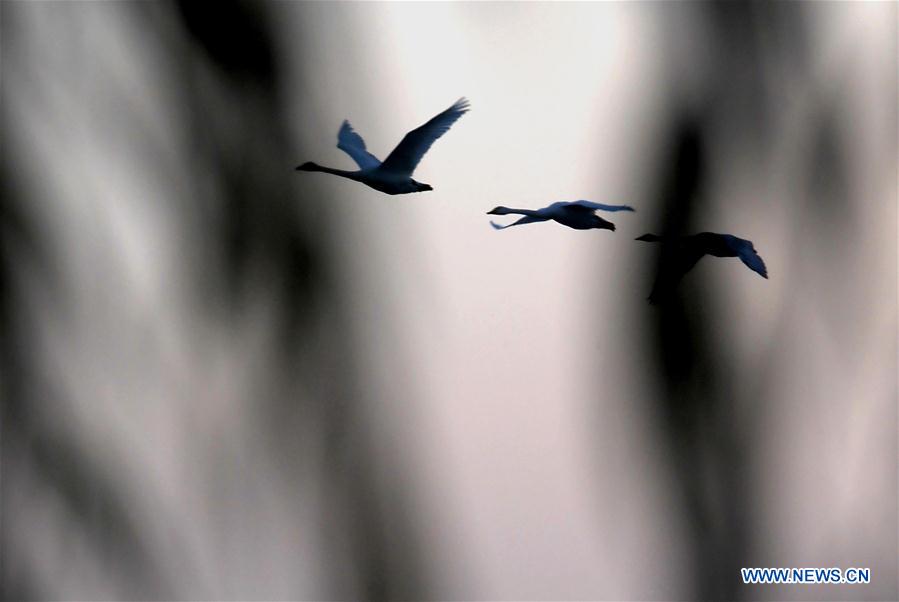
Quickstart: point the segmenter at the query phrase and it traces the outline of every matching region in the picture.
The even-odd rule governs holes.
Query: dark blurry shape
[[[693,297],[687,305],[679,296],[679,287],[675,287],[664,303],[650,317],[646,347],[658,370],[656,405],[661,421],[661,433],[669,448],[673,479],[679,490],[672,508],[672,517],[679,513],[686,520],[688,539],[684,544],[690,555],[689,565],[693,567],[691,598],[701,600],[737,599],[738,595],[738,571],[747,552],[748,509],[751,504],[746,481],[745,452],[746,435],[728,407],[734,400],[722,380],[725,368],[716,349],[718,343],[709,331],[704,316],[708,315],[710,299]],[[677,239],[693,229],[693,217],[702,212],[706,199],[708,125],[689,106],[677,106],[672,109],[662,154],[658,159],[661,173],[657,176],[662,238]],[[653,272],[664,275],[668,268],[664,253],[659,253]]]
[[[694,252],[672,257],[662,245],[654,260],[650,260],[649,271],[657,275],[650,301],[665,299],[640,327],[646,329],[645,351],[655,364],[657,393],[654,404],[660,420],[660,432],[670,451],[670,468],[679,493],[671,510],[685,521],[692,591],[686,596],[699,600],[735,600],[745,596],[738,570],[749,563],[758,486],[751,472],[758,440],[755,422],[740,419],[733,408],[760,402],[734,386],[735,373],[746,367],[735,364],[724,348],[727,343],[719,330],[710,329],[721,287],[697,287],[686,301],[682,296],[684,286],[673,286],[701,256]],[[803,6],[796,4],[708,3],[695,5],[697,35],[716,50],[692,88],[677,81],[665,113],[655,171],[648,179],[658,183],[655,190],[659,238],[676,241],[702,228],[696,218],[709,212],[708,184],[719,177],[724,158],[709,148],[723,140],[740,140],[747,152],[758,152],[770,138],[776,112],[764,67],[764,49],[801,61],[807,55],[802,47],[806,39]],[[760,43],[758,22],[783,35],[773,47]],[[762,263],[751,259],[750,268],[760,273]]]
[[[648,233],[634,239],[639,241],[663,243],[661,263],[649,299],[649,303],[656,304],[668,296],[684,275],[705,255],[720,257],[739,257],[744,264],[752,270],[767,279],[767,269],[762,259],[757,253],[751,241],[728,234],[704,232],[693,235],[671,239]]]
[[[0,599],[251,599],[279,597],[380,600],[428,598],[427,570],[400,464],[385,453],[364,413],[373,396],[359,366],[340,264],[333,259],[329,214],[318,210],[319,199],[292,190],[281,163],[289,151],[284,72],[269,4],[224,1],[213,8],[187,1],[155,4],[2,5],[3,76],[19,85],[4,85],[3,154],[0,183],[0,429],[2,488],[0,492]],[[145,198],[126,186],[117,189],[124,222],[150,198],[162,225],[142,228],[152,251],[170,242],[183,256],[178,275],[164,274],[162,299],[180,301],[121,318],[132,289],[127,266],[81,265],[77,246],[87,236],[71,223],[71,239],[60,240],[52,224],[75,187],[41,185],[35,174],[51,183],[64,182],[66,162],[39,162],[44,139],[84,155],[79,181],[90,187],[108,135],[136,139],[134,156],[160,158],[140,165],[151,174]],[[208,437],[205,424],[185,442],[174,432],[158,445],[182,466],[203,466],[188,479],[151,472],[139,454],[146,432],[133,433],[133,447],[101,440],[82,423],[99,424],[117,436],[128,432],[102,410],[111,395],[93,382],[126,384],[118,417],[126,424],[141,424],[132,409],[186,416],[204,411],[188,389],[214,407],[230,398],[239,436]],[[221,392],[205,381],[203,354],[234,358],[245,350],[207,344],[203,332],[244,343],[250,329],[261,334],[253,348],[258,360]],[[42,348],[62,338],[76,347],[90,373],[70,374]],[[68,52],[80,68],[71,79],[92,81],[90,95],[73,94],[54,60]],[[168,363],[153,336],[135,341],[133,333],[173,327],[171,345],[185,354]],[[94,220],[98,262],[122,252],[120,238],[103,236],[107,222]],[[113,36],[61,35],[87,22],[132,40],[121,49],[106,46]],[[167,115],[158,136],[134,137],[131,128],[155,110]],[[38,110],[49,89],[60,93],[71,112],[52,119]],[[272,524],[281,529],[305,528],[283,546],[264,540]],[[131,101],[102,121],[85,118],[120,97]],[[295,555],[300,538],[318,554],[316,566]],[[110,181],[129,180],[126,161],[104,171]],[[96,207],[86,198],[70,204],[71,215],[84,215]],[[107,337],[84,336],[98,321],[113,324]],[[151,370],[159,390],[137,391]],[[145,71],[166,89],[140,88]],[[187,148],[192,166],[183,171],[167,161],[184,158]],[[184,389],[174,391],[170,371],[182,374]],[[89,126],[93,135],[82,139],[72,133]],[[138,102],[129,95],[134,88],[146,93]],[[96,60],[105,51],[116,61]],[[200,515],[202,524],[183,525]]]
[[[526,216],[514,222],[504,226],[491,221],[491,226],[498,231],[512,226],[552,220],[574,229],[584,230],[595,229],[607,229],[615,231],[615,224],[594,214],[598,210],[613,212],[620,211],[635,211],[632,207],[625,205],[606,205],[583,200],[570,202],[560,201],[538,210],[508,208],[503,206],[496,207],[486,214],[491,215],[505,215],[514,214]]]
[[[352,127],[348,120],[344,121],[338,134],[338,148],[349,154],[361,169],[354,171],[342,170],[321,166],[312,162],[306,162],[295,169],[299,171],[323,172],[357,181],[377,190],[392,195],[403,194],[434,190],[430,185],[418,182],[411,177],[419,162],[435,141],[448,131],[452,124],[469,110],[469,102],[464,98],[460,98],[456,103],[421,126],[409,132],[385,160],[381,162],[367,150],[363,139]]]
[[[385,461],[371,451],[375,443],[363,416],[367,393],[365,382],[360,382],[346,316],[338,309],[348,306],[334,282],[338,268],[329,255],[328,225],[310,198],[292,198],[280,162],[288,152],[286,114],[282,99],[281,67],[274,40],[270,6],[251,2],[226,2],[224,11],[217,4],[215,18],[192,2],[178,2],[187,29],[220,71],[226,90],[233,96],[235,107],[254,107],[234,114],[220,143],[204,147],[225,191],[225,270],[239,308],[261,275],[277,284],[273,292],[280,314],[273,328],[280,335],[282,363],[273,367],[272,380],[312,391],[312,398],[274,395],[259,410],[266,412],[274,454],[285,465],[296,451],[297,432],[317,432],[322,454],[317,472],[322,475],[327,507],[319,525],[324,540],[333,542],[335,548],[324,552],[329,591],[367,600],[427,598],[426,569],[411,522],[398,470],[375,471],[375,463]],[[466,109],[457,102],[458,115],[445,112],[429,122],[433,136],[421,155]],[[206,93],[196,104],[197,137],[209,129],[204,103],[215,101]],[[228,141],[237,131],[252,154],[234,152]],[[339,381],[317,390],[310,384],[321,380],[323,374],[341,374]],[[313,347],[320,330],[328,331],[331,350]],[[316,229],[300,228],[296,213],[305,221],[317,224]],[[383,499],[384,491],[391,491],[390,504]],[[298,514],[302,509],[302,499],[296,500]]]
[[[95,535],[91,540],[93,554],[102,559],[115,559],[119,572],[132,584],[134,596],[160,599],[172,597],[171,591],[158,564],[140,538],[140,531],[128,509],[127,499],[100,467],[79,451],[77,442],[50,429],[41,404],[60,400],[66,394],[46,385],[52,378],[46,373],[47,367],[38,364],[31,350],[32,315],[19,285],[26,271],[51,293],[61,314],[70,302],[63,290],[60,269],[49,251],[45,234],[36,226],[38,218],[27,204],[20,202],[23,193],[14,186],[16,179],[8,170],[9,162],[3,161],[3,193],[0,197],[0,297],[0,356],[3,368],[0,413],[2,436],[0,448],[0,471],[5,481],[0,500],[0,524],[9,525],[16,521],[14,497],[16,493],[9,485],[24,476],[45,484],[67,519],[81,531]],[[22,571],[15,571],[9,560],[16,557],[16,543],[5,528],[0,536],[0,600],[43,599],[44,584],[32,582]]]
[[[670,71],[693,70],[693,81],[672,81],[654,148],[662,148],[654,167],[640,177],[653,182],[658,233],[671,240],[708,228],[699,217],[720,214],[733,221],[753,214],[754,223],[763,223],[768,207],[781,210],[784,246],[777,253],[780,285],[760,299],[751,295],[725,308],[721,285],[672,287],[656,311],[634,310],[635,328],[643,328],[648,380],[657,388],[650,402],[658,414],[658,433],[667,446],[672,481],[677,488],[670,515],[682,517],[689,591],[665,597],[716,600],[803,597],[841,599],[858,596],[896,600],[895,428],[886,430],[883,467],[839,479],[836,491],[815,481],[805,485],[800,512],[822,518],[813,538],[804,542],[796,529],[783,531],[776,517],[796,501],[784,490],[770,468],[796,461],[812,445],[840,457],[853,449],[842,440],[844,431],[862,438],[857,426],[841,427],[864,413],[857,398],[823,390],[849,381],[871,379],[863,364],[874,364],[856,338],[877,328],[864,314],[876,315],[885,309],[868,298],[875,280],[895,283],[895,256],[873,268],[865,247],[883,234],[861,228],[879,197],[869,186],[870,170],[888,149],[890,158],[880,164],[895,175],[895,136],[874,131],[895,132],[896,103],[855,87],[868,77],[880,79],[892,95],[896,86],[896,28],[891,27],[885,71],[847,77],[847,64],[867,70],[867,40],[860,39],[850,64],[823,52],[826,27],[862,16],[847,4],[775,3],[693,3],[695,29],[689,42],[711,52],[687,52],[682,62],[673,51]],[[821,566],[883,563],[881,583],[864,593],[822,589],[801,593],[791,588],[761,590],[741,583],[740,567],[769,565],[779,554],[779,562],[813,562]],[[771,331],[754,342],[733,339],[756,324],[726,324],[727,318],[771,315]],[[895,361],[885,360],[888,403],[885,423],[895,425]],[[767,187],[739,180],[764,181],[776,173],[778,196],[731,196],[734,188],[763,193]],[[646,269],[663,277],[671,260],[661,245]],[[846,526],[856,517],[845,508],[864,508],[865,522],[885,527],[863,532]],[[812,414],[840,415],[841,430],[826,432]],[[868,478],[888,493],[877,504],[863,492]],[[792,439],[797,422],[815,429],[805,442]],[[871,380],[855,390],[863,397],[878,389]],[[680,31],[671,34],[671,49],[684,49]],[[884,268],[884,274],[859,276],[858,271]],[[799,415],[792,424],[780,424],[778,418]],[[835,511],[832,496],[846,494]],[[876,467],[878,461],[866,456],[861,462]],[[893,342],[885,355],[896,357]],[[772,435],[771,426],[788,429]],[[812,349],[821,341],[828,350]],[[895,24],[895,5],[888,18]],[[871,412],[864,420],[878,421]]]
[[[212,15],[209,7],[200,3],[185,1],[176,2],[182,18],[182,22],[195,42],[202,47],[212,61],[220,67],[222,75],[232,79],[265,82],[272,82],[277,77],[275,51],[272,46],[268,24],[260,6],[254,3],[231,0],[217,3]]]
[[[142,540],[140,530],[128,507],[127,496],[100,466],[79,449],[77,439],[57,431],[46,411],[68,395],[47,383],[53,381],[52,368],[39,362],[34,347],[35,311],[29,306],[33,299],[23,281],[41,287],[58,318],[65,318],[72,310],[72,297],[67,287],[63,260],[54,254],[54,245],[41,221],[41,211],[28,196],[32,188],[15,166],[20,159],[12,150],[20,143],[6,113],[2,125],[4,142],[0,164],[0,367],[0,474],[4,480],[0,497],[0,600],[26,600],[47,598],[46,584],[37,582],[18,565],[20,549],[8,528],[20,518],[15,513],[22,491],[15,489],[25,482],[40,490],[38,494],[54,501],[63,517],[81,533],[90,535],[90,552],[105,561],[115,561],[122,577],[132,584],[135,597],[162,599],[172,597],[172,591],[157,560]],[[9,50],[6,27],[13,29],[19,15],[3,7],[3,54]],[[4,91],[3,102],[10,94]]]

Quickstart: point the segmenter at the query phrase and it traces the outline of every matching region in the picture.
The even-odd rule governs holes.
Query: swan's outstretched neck
[[[533,217],[541,217],[540,213],[537,210],[508,208],[503,206],[499,206],[486,213],[489,215],[504,215],[515,214]]]
[[[322,166],[312,162],[307,162],[295,168],[296,171],[300,171],[321,172],[356,180],[358,177],[358,172],[343,170]]]
[[[663,240],[660,236],[650,233],[648,233],[634,239],[640,241],[653,242],[660,242]]]

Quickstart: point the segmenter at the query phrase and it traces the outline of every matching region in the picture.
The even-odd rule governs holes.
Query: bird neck
[[[317,164],[308,168],[309,171],[314,171],[326,173],[358,181],[360,180],[358,171],[352,171],[344,170],[318,165]]]
[[[541,217],[541,216],[538,210],[510,208],[502,207],[496,213],[501,215],[514,214],[518,214],[533,217]]]
[[[660,236],[651,233],[647,233],[637,238],[636,240],[647,242],[662,242],[664,239]]]

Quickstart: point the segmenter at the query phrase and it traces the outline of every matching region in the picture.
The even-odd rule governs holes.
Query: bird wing
[[[490,223],[493,228],[497,230],[501,230],[512,226],[521,225],[531,223],[547,221],[547,219],[535,216],[525,216],[514,222],[510,224],[505,225],[501,225],[496,223],[491,220]]]
[[[633,208],[627,205],[610,205],[592,202],[585,200],[578,200],[573,202],[563,203],[568,206],[579,206],[588,208],[593,211],[600,210],[611,212],[624,211],[635,211]]]
[[[435,141],[448,131],[451,126],[469,109],[469,103],[465,98],[461,98],[449,108],[436,116],[423,125],[407,133],[403,139],[384,161],[380,166],[383,170],[411,176],[421,159]]]
[[[338,142],[337,147],[347,153],[358,165],[362,169],[369,169],[378,167],[381,163],[376,157],[367,151],[365,143],[361,136],[354,130],[348,120],[345,120],[342,125],[338,133]]]
[[[767,269],[762,259],[757,253],[751,241],[746,240],[735,237],[728,238],[728,243],[737,254],[744,264],[752,270],[767,279],[768,278]]]

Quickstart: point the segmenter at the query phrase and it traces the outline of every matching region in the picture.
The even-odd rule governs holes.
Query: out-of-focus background
[[[456,599],[460,600],[897,599],[897,5],[893,3],[225,3],[214,8],[188,2],[2,2],[2,89],[0,288],[2,423],[1,589],[8,600]],[[382,160],[403,135],[465,95],[473,106],[428,153],[414,176],[435,191],[392,198],[345,179],[292,171],[303,160],[350,169],[352,161],[335,147],[337,127],[347,117]],[[770,269],[767,282],[733,259],[704,258],[662,307],[647,304],[660,250],[632,240],[642,233],[683,234],[707,230],[750,238]],[[637,213],[610,215],[618,231],[575,231],[550,222],[495,232],[484,213],[497,204],[530,208],[580,198],[633,205]],[[743,586],[739,567],[870,567],[869,585]]]

